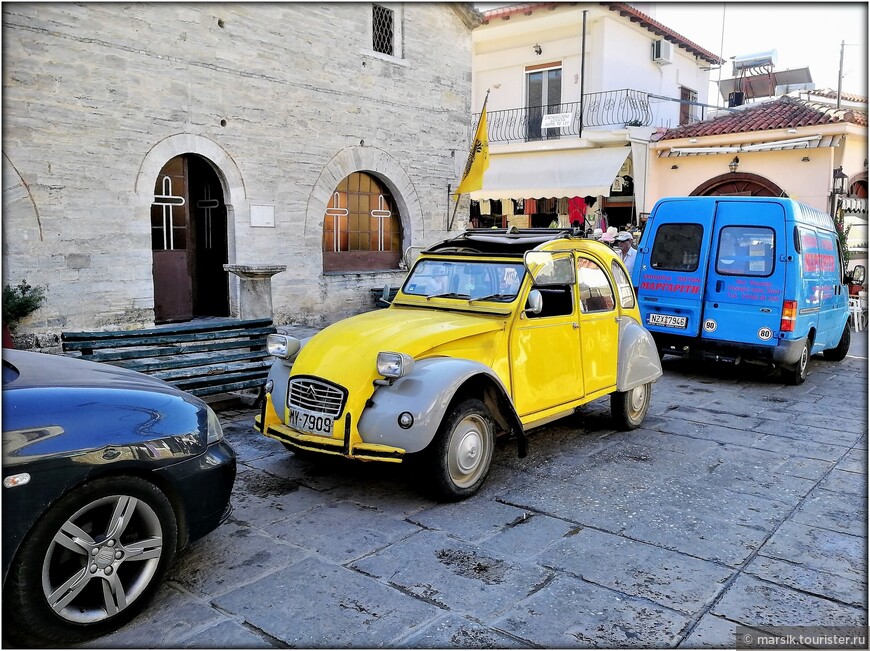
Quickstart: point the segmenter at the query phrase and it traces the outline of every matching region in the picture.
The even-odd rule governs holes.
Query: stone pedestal
[[[272,305],[271,276],[286,270],[286,265],[257,265],[227,264],[223,266],[224,270],[234,274],[240,278],[239,305],[239,318],[244,319],[273,318]]]

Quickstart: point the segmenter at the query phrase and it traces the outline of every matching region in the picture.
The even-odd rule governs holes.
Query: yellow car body
[[[649,404],[651,384],[662,374],[657,351],[641,320],[634,292],[620,258],[607,245],[552,229],[528,231],[473,231],[430,247],[418,257],[390,308],[364,313],[333,324],[303,343],[279,334],[275,339],[279,353],[269,377],[264,407],[257,424],[260,431],[294,449],[366,460],[400,462],[409,454],[429,459],[438,498],[460,499],[474,493],[487,475],[495,434],[511,434],[518,439],[524,456],[525,431],[573,413],[577,407],[608,394],[616,395],[617,427],[627,429],[639,426]]]

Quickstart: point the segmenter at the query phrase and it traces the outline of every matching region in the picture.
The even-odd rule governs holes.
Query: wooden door
[[[190,320],[193,315],[193,286],[188,246],[189,207],[187,187],[187,159],[182,155],[170,160],[161,171],[155,182],[154,199],[151,209],[151,220],[155,322],[160,323]]]

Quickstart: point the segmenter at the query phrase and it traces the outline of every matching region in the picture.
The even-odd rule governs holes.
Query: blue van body
[[[786,378],[796,384],[803,382],[810,355],[821,352],[834,361],[844,358],[849,346],[848,297],[840,242],[831,216],[819,210],[787,198],[701,196],[660,199],[654,206],[640,241],[632,276],[644,322],[662,352],[735,361],[758,361],[780,365]]]

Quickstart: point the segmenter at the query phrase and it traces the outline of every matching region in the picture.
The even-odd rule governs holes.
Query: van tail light
[[[781,332],[794,332],[797,313],[797,302],[793,300],[785,300],[783,304],[782,314],[780,328]]]

